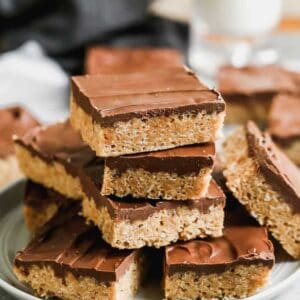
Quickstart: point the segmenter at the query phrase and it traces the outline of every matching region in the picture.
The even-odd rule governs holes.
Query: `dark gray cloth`
[[[29,39],[37,40],[50,56],[57,60],[66,70],[72,73],[77,73],[82,71],[84,51],[87,46],[93,44],[101,44],[119,46],[140,46],[144,45],[177,47],[181,50],[185,50],[187,37],[187,30],[185,26],[166,20],[148,15],[147,10],[150,0],[0,0],[0,46],[2,51],[8,51],[17,47]]]

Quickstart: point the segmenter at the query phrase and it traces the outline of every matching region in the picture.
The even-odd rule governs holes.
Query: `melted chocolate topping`
[[[273,99],[271,108],[269,124],[269,131],[275,141],[284,146],[295,140],[300,139],[300,96],[284,95],[279,95]]]
[[[181,68],[169,68],[171,69],[141,73],[136,73],[113,75],[76,76],[72,78],[72,88],[74,100],[85,112],[92,116],[93,120],[100,123],[103,127],[111,127],[115,122],[122,121],[127,121],[133,118],[138,118],[158,116],[167,116],[178,113],[187,112],[196,114],[200,111],[205,110],[209,113],[215,112],[219,113],[225,110],[225,104],[219,93],[213,90],[210,90],[199,81],[194,74]]]
[[[179,175],[198,173],[201,168],[212,167],[214,162],[215,154],[215,145],[212,143],[208,144],[204,144],[192,146],[181,147],[169,150],[153,152],[143,154],[131,155],[127,155],[116,157],[110,157],[105,160],[105,165],[111,169],[118,170],[119,173],[123,173],[129,169],[137,169],[141,168],[150,172],[162,172],[175,173]]]
[[[160,48],[120,48],[98,47],[93,47],[88,50],[86,61],[86,70],[88,74],[114,74],[129,73],[145,71],[150,71],[156,68],[178,67],[182,66],[182,58],[180,53],[176,49]]]
[[[239,96],[246,95],[256,95],[263,94],[272,96],[273,95],[282,92],[293,93],[298,90],[296,83],[287,70],[274,65],[268,66],[248,66],[241,68],[235,68],[230,66],[226,66],[220,69],[218,76],[219,89],[226,99],[225,94],[230,95],[234,94]]]
[[[283,152],[278,149],[276,145],[272,141],[270,135],[267,133],[262,133],[252,121],[249,121],[246,125],[246,134],[248,142],[249,154],[258,162],[261,172],[266,180],[282,197],[290,206],[295,213],[300,213],[300,170],[288,158]]]
[[[13,135],[22,135],[29,129],[39,125],[38,121],[26,111],[22,108],[17,106],[15,107],[11,107],[3,109],[0,109],[0,158],[5,158],[5,157],[14,153]]]
[[[72,128],[68,120],[63,122],[48,126],[37,127],[31,130],[21,138],[17,138],[15,142],[25,147],[35,155],[40,157],[50,164],[56,161],[58,161],[63,164],[66,169],[71,175],[75,177],[79,175],[79,171],[94,160],[95,160],[95,155],[88,145],[83,142],[79,133]]]
[[[43,231],[31,241],[27,247],[23,250],[18,252],[15,258],[15,265],[26,270],[34,265],[43,266],[50,266],[54,271],[56,275],[64,279],[69,271],[76,277],[83,276],[89,276],[94,278],[99,282],[104,282],[109,283],[117,281],[120,276],[125,273],[131,262],[137,258],[139,250],[118,250],[112,248],[102,240],[100,232],[94,227],[87,225],[83,218],[69,211],[69,215],[58,216],[47,224]]]
[[[192,271],[201,274],[220,273],[224,272],[235,265],[261,263],[271,267],[274,263],[274,251],[272,243],[268,238],[267,232],[265,228],[256,226],[229,226],[224,229],[224,236],[217,238],[210,238],[202,240],[196,240],[180,243],[165,248],[165,271],[168,276],[172,276],[175,272],[181,272]]]

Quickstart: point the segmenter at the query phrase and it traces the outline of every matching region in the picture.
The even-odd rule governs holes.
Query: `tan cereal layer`
[[[104,240],[114,247],[121,249],[129,249],[140,248],[145,246],[149,246],[158,248],[169,244],[178,240],[190,240],[198,237],[203,238],[208,236],[217,237],[222,236],[224,213],[222,205],[211,207],[209,213],[205,214],[196,209],[188,209],[185,205],[176,209],[165,209],[151,215],[146,220],[137,220],[133,221],[112,219],[106,207],[97,208],[93,200],[84,196],[83,203],[83,215],[89,220],[99,227],[102,233]]]
[[[30,285],[34,289],[38,296],[45,297],[55,296],[65,300],[112,300],[117,300],[132,299],[140,284],[142,272],[142,268],[134,262],[129,267],[127,271],[121,277],[118,282],[106,283],[99,283],[92,277],[87,276],[76,278],[70,271],[64,279],[56,276],[52,268],[48,266],[41,267],[34,265],[30,268],[28,273],[20,268],[14,267],[14,271],[19,280]]]
[[[14,154],[9,156],[3,159],[0,159],[0,189],[5,186],[23,177],[24,176],[20,169],[19,168],[17,160]]]
[[[286,147],[283,147],[282,149],[285,153],[296,165],[300,166],[300,139],[293,142]]]
[[[271,102],[267,100],[260,101],[258,100],[256,101],[252,99],[246,102],[242,100],[240,101],[226,101],[226,113],[225,124],[245,124],[249,120],[254,120],[259,123],[265,125],[268,118]]]
[[[92,117],[83,111],[83,109],[76,104],[74,100],[71,100],[71,122],[74,128],[80,131],[83,139],[88,143],[98,156],[108,157],[109,156],[117,156],[123,154],[128,154],[167,149],[190,144],[194,144],[208,142],[212,142],[216,140],[222,128],[225,112],[219,113],[207,114],[205,110],[196,115],[187,113],[177,115],[142,118],[134,118],[126,123],[122,121],[115,123],[113,127],[105,128],[98,123],[93,121]]]
[[[16,144],[16,153],[19,165],[24,174],[32,180],[45,186],[53,189],[67,197],[75,199],[80,199],[82,195],[81,187],[79,178],[75,178],[67,173],[63,165],[57,162],[49,164],[37,156],[32,155],[26,148],[20,145]]]
[[[55,203],[51,203],[45,206],[33,207],[25,204],[23,208],[25,223],[28,229],[32,232],[36,232],[52,218],[58,212],[59,206]]]
[[[118,173],[118,170],[112,169],[106,166],[104,172],[103,183],[101,193],[103,195],[115,195],[121,197],[129,195],[138,198],[160,199],[169,200],[189,200],[198,199],[206,194],[211,177],[211,168],[202,168],[198,174],[179,176],[174,173],[158,172],[154,173],[141,169],[129,169],[125,172],[121,174]]]
[[[270,271],[270,268],[261,264],[257,265],[256,264],[247,266],[243,265],[238,265],[220,274],[216,273],[200,275],[193,272],[175,273],[174,275],[165,277],[164,282],[165,299],[170,300],[200,300],[243,298],[254,294],[257,290],[265,285]]]
[[[300,214],[293,213],[291,207],[282,199],[281,195],[272,188],[266,181],[264,177],[259,171],[259,166],[255,159],[248,156],[248,148],[244,129],[239,128],[224,144],[224,149],[225,167],[224,174],[227,180],[227,185],[234,195],[248,210],[258,221],[261,225],[265,225],[272,234],[281,244],[288,253],[295,258],[300,258]]]

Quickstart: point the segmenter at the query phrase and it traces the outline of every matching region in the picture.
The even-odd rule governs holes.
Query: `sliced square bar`
[[[142,48],[115,48],[95,46],[88,49],[86,57],[85,66],[87,74],[110,74],[133,73],[143,71],[151,71],[154,69],[159,68],[178,67],[183,66],[183,62],[181,54],[177,50],[169,48],[152,48],[148,47]]]
[[[51,219],[59,212],[65,209],[68,209],[68,206],[75,200],[66,197],[58,193],[51,189],[46,188],[29,180],[28,180],[26,184],[25,190],[24,201],[24,207],[23,209],[25,222],[29,230],[34,233],[38,231]]]
[[[273,139],[277,144],[294,163],[300,166],[300,96],[284,95],[279,95],[273,99],[269,119],[269,128],[268,130],[271,135]]]
[[[189,241],[190,242],[179,243],[166,247],[165,251],[164,268],[164,285],[165,299],[172,300],[224,299],[243,298],[252,295],[265,284],[274,263],[274,251],[272,243],[268,238],[267,232],[265,228],[252,225],[247,226],[233,225],[225,227],[223,237]]]
[[[253,66],[255,65],[241,68],[237,68],[229,66],[225,66],[219,70],[218,79],[218,86],[220,91],[226,102],[226,123],[245,123],[249,120],[254,120],[265,126],[266,122],[267,122],[272,99],[276,95],[280,93],[295,93],[298,89],[293,74],[282,68],[274,65],[264,66]]]
[[[162,247],[178,240],[187,240],[198,237],[217,236],[221,236],[223,228],[225,197],[221,189],[217,186],[215,182],[211,182],[207,193],[204,197],[197,200],[183,201],[155,201],[127,198],[122,200],[115,198],[109,198],[100,194],[101,186],[101,180],[98,175],[103,165],[98,165],[94,164],[85,174],[81,173],[81,182],[84,195],[82,206],[83,206],[83,215],[89,220],[99,227],[105,240],[114,247],[122,249],[127,248],[138,248],[146,246]]]
[[[225,104],[219,93],[204,86],[193,73],[182,68],[172,68],[163,70],[149,72],[113,75],[91,75],[72,77],[71,121],[72,125],[81,132],[82,138],[88,143],[98,156],[106,157],[162,150],[181,146],[216,141],[222,126],[225,113]]]
[[[212,143],[193,146],[178,147],[174,149],[140,154],[106,158],[105,161],[103,184],[101,192],[102,195],[115,195],[119,197],[130,195],[136,198],[163,199],[164,200],[189,200],[198,199],[206,194],[209,184],[215,156],[215,145]]]
[[[78,175],[82,168],[83,168],[96,158],[93,151],[82,140],[79,134],[73,129],[68,121],[48,126],[37,127],[27,133],[22,137],[15,137],[16,153],[21,170],[32,180],[54,190],[67,197],[75,199],[79,199],[83,196]]]
[[[275,238],[280,242],[282,246],[289,254],[295,258],[300,259],[300,171],[276,145],[272,141],[268,133],[262,133],[254,123],[250,121],[244,126],[238,129],[225,141],[223,146],[224,152],[224,174],[227,180],[227,185],[234,195],[258,221],[261,225],[265,225]]]
[[[15,154],[14,148],[13,137],[14,134],[22,135],[28,130],[34,127],[39,125],[38,121],[24,109],[18,106],[11,107],[0,109],[0,189],[6,185],[24,176],[23,175],[20,169],[19,169]]]
[[[62,216],[60,215],[45,226],[42,232],[33,239],[24,250],[18,252],[15,258],[14,265],[14,271],[19,280],[30,285],[39,297],[57,297],[63,299],[76,299],[80,300],[93,299],[99,299],[120,300],[133,298],[140,284],[143,275],[144,257],[142,250],[125,250],[121,251],[112,248],[102,240],[99,231],[94,227],[86,225],[85,220],[81,217],[76,215],[72,216]]]

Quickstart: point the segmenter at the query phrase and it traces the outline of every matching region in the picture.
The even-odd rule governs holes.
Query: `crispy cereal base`
[[[71,99],[71,115],[70,119],[73,127],[81,132],[82,137],[99,156],[106,157],[160,150],[172,148],[185,145],[209,142],[214,142],[220,134],[226,112],[208,114],[204,110],[195,115],[190,113],[176,114],[169,116],[134,118],[127,122],[120,121],[115,123],[112,127],[103,127],[98,123],[77,104],[74,99]]]
[[[82,196],[82,192],[79,178],[76,178],[68,174],[64,166],[58,162],[54,161],[50,164],[39,157],[33,154],[24,147],[18,144],[15,145],[17,158],[21,169],[28,178],[49,188],[51,188],[65,196],[71,198],[76,199],[80,199]]]
[[[136,198],[142,198],[172,200],[193,200],[205,196],[210,182],[212,169],[206,168],[201,169],[199,173],[180,176],[175,173],[158,172],[152,173],[140,168],[138,169],[129,169],[120,175],[117,169],[111,169],[105,165],[103,183],[101,193],[103,195],[115,195],[119,197],[124,197],[128,195],[131,195]]]
[[[249,156],[245,128],[239,128],[226,140],[223,146],[224,150],[224,163],[225,167],[224,174],[227,180],[227,185],[234,195],[247,209],[257,220],[260,224],[266,226],[272,234],[281,244],[288,253],[295,258],[300,258],[300,214],[294,213],[291,208],[284,200],[281,195],[277,192],[266,181],[263,175],[259,170],[259,165],[255,158]]]
[[[164,276],[164,285],[165,299],[170,300],[175,300],[222,299],[243,298],[254,294],[257,290],[265,285],[270,272],[270,268],[261,264],[255,264],[251,265],[237,265],[219,274],[215,273],[209,274],[199,275],[192,271],[175,273],[173,276]]]
[[[190,240],[198,237],[203,238],[210,236],[215,237],[222,236],[224,216],[224,209],[222,205],[212,206],[209,212],[205,214],[196,209],[190,209],[184,206],[173,209],[165,209],[151,215],[146,220],[137,220],[133,221],[125,220],[118,220],[111,218],[106,207],[97,207],[93,199],[84,197],[83,202],[83,215],[90,221],[99,227],[102,233],[104,240],[113,247],[121,249],[131,249],[140,248],[146,246],[156,247],[157,248],[168,245],[179,240]]]

